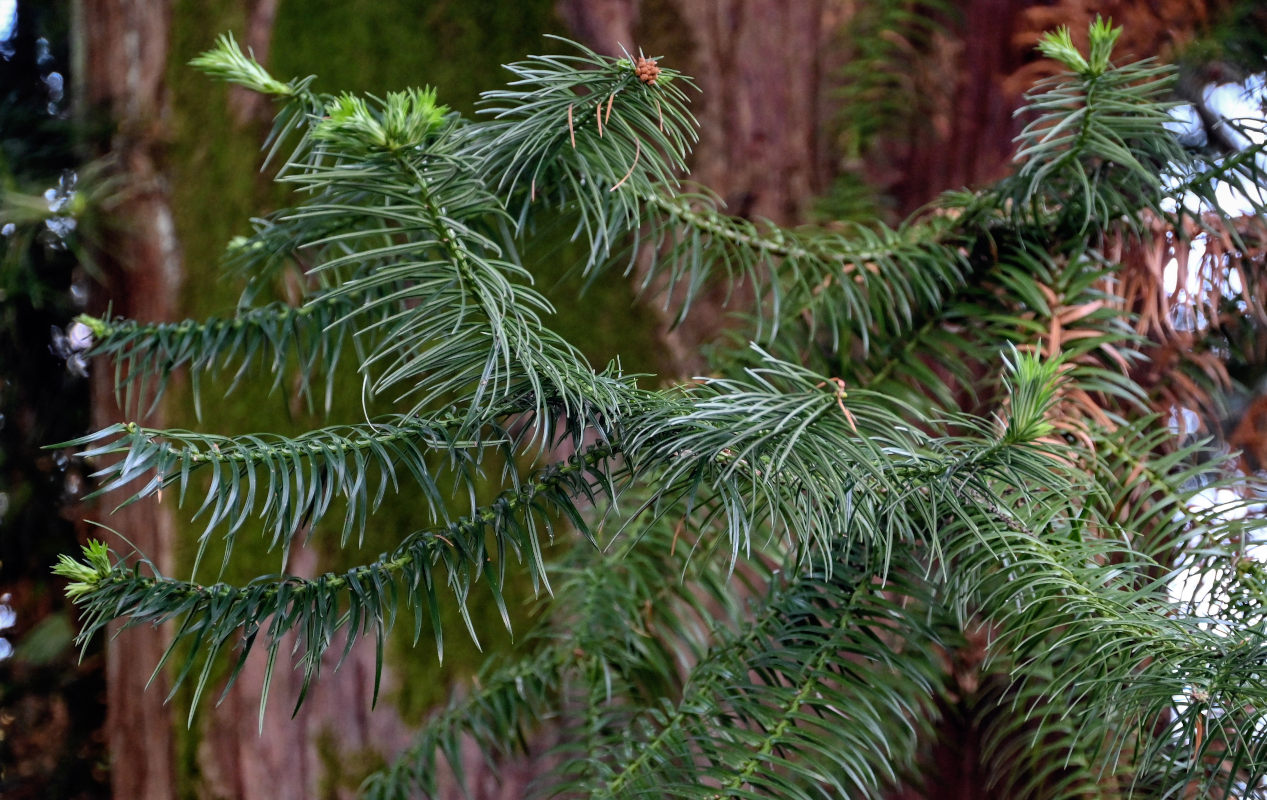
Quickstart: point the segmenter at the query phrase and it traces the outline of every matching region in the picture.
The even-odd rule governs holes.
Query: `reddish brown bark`
[[[1003,177],[1011,168],[1012,141],[1027,121],[1013,115],[1024,102],[1023,95],[1040,78],[1055,72],[1055,63],[1039,58],[1035,48],[1042,34],[1066,25],[1083,48],[1088,26],[1100,14],[1125,30],[1115,50],[1119,61],[1166,54],[1192,37],[1193,32],[1208,22],[1213,4],[1207,0],[1058,0],[958,0],[956,16],[937,22],[940,29],[928,49],[907,64],[912,84],[920,94],[911,104],[920,108],[904,129],[891,131],[859,165],[871,182],[894,197],[900,214],[906,215],[948,190],[979,187]]]
[[[157,163],[166,101],[165,80],[170,10],[168,2],[125,0],[81,0],[76,4],[74,40],[78,114],[86,120],[110,120],[112,133],[107,146],[120,187],[108,209],[107,232],[92,256],[103,269],[103,287],[93,304],[100,310],[109,302],[116,313],[143,320],[171,319],[182,270],[165,184]],[[132,800],[158,800],[172,797],[174,776],[172,732],[168,710],[162,703],[168,688],[162,674],[146,689],[150,674],[165,648],[168,639],[162,628],[145,627],[128,630],[109,640],[106,650],[107,734],[114,797]],[[127,535],[128,542],[110,536],[110,545],[122,554],[140,548],[161,570],[170,567],[171,515],[158,503],[137,503],[110,514],[120,497],[104,497],[95,517]],[[114,398],[111,370],[98,367],[92,377],[92,425],[99,428],[122,419]],[[161,424],[161,411],[150,423]]]
[[[1012,116],[1021,99],[1020,91],[1004,87],[1004,80],[1030,59],[1028,52],[1013,43],[1020,16],[1027,3],[1014,0],[966,0],[960,4],[962,26],[937,39],[942,44],[925,64],[911,67],[924,70],[937,85],[938,95],[930,98],[933,105],[931,121],[916,121],[918,131],[910,139],[909,155],[894,167],[901,177],[890,189],[903,214],[912,212],[945,190],[979,186],[1002,177],[1007,172],[1013,141],[1021,123]]]
[[[823,18],[829,2],[818,0],[787,3],[780,0],[719,0],[709,3],[675,0],[673,5],[685,25],[694,47],[684,68],[695,76],[702,92],[694,100],[694,109],[701,122],[700,139],[695,154],[691,177],[721,194],[730,213],[740,216],[768,218],[784,224],[800,219],[806,202],[823,187],[819,144],[824,34]],[[677,60],[677,54],[666,55],[670,62]]]
[[[273,30],[280,0],[248,0],[246,27],[242,43],[246,49],[260,64],[268,64]],[[272,107],[267,97],[237,86],[229,88],[229,106],[235,120],[240,126],[255,122],[267,124],[272,119]]]
[[[635,29],[640,19],[641,0],[557,0],[556,11],[574,35],[599,52],[610,55],[618,55],[622,46],[628,51],[636,51]]]
[[[198,795],[211,798],[230,797],[240,800],[306,800],[313,797],[350,797],[360,776],[356,762],[393,752],[408,740],[408,732],[388,703],[371,710],[374,675],[374,647],[358,646],[335,672],[343,648],[335,647],[324,659],[321,677],[312,684],[302,707],[291,717],[302,686],[303,671],[293,667],[290,658],[295,639],[292,633],[280,649],[261,728],[258,713],[263,694],[267,655],[258,647],[221,704],[199,711],[208,715],[206,724],[202,726],[198,757],[203,779]],[[318,572],[314,551],[295,545],[288,566],[294,574],[312,576]],[[383,695],[390,695],[392,675],[385,669]],[[351,774],[340,783],[339,776],[345,769]]]

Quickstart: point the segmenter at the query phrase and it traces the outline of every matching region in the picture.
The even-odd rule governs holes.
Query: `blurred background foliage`
[[[41,449],[48,443],[64,440],[87,427],[89,396],[86,380],[70,372],[53,348],[49,330],[62,330],[70,318],[83,310],[90,276],[72,248],[71,205],[76,202],[79,164],[65,81],[69,62],[69,4],[65,2],[24,3],[23,25],[0,24],[0,218],[0,493],[0,795],[13,798],[102,796],[108,786],[101,729],[105,716],[104,685],[97,642],[81,662],[72,646],[73,625],[65,598],[46,572],[60,550],[78,539],[76,526],[62,510],[84,492],[84,476],[64,453]]]

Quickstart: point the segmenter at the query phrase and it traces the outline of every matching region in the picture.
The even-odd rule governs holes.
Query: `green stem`
[[[163,337],[179,334],[215,333],[229,329],[235,330],[252,325],[259,326],[264,319],[283,321],[289,318],[304,319],[328,307],[346,306],[350,309],[359,307],[355,300],[359,293],[353,292],[348,294],[316,296],[299,307],[280,302],[248,309],[232,317],[211,317],[202,321],[187,320],[169,323],[145,323],[120,317],[115,319],[99,318],[84,314],[77,317],[76,321],[88,326],[92,332],[95,346],[93,354],[101,354],[116,339],[142,337],[155,349],[167,346]]]
[[[414,423],[408,427],[398,428],[389,433],[368,434],[354,440],[346,439],[335,441],[310,441],[304,444],[304,439],[314,439],[312,435],[301,436],[296,441],[297,447],[285,447],[247,448],[239,445],[234,438],[201,434],[202,438],[211,444],[211,449],[206,451],[194,450],[187,446],[181,450],[165,442],[161,444],[177,461],[199,465],[211,463],[247,463],[260,462],[277,455],[300,456],[334,450],[345,453],[368,449],[376,445],[409,439],[434,428],[460,424],[461,418],[446,416],[424,424]],[[132,437],[141,437],[152,443],[154,438],[169,435],[167,431],[142,427],[134,422],[127,422],[122,427]],[[124,452],[134,449],[130,444],[106,452]],[[176,472],[168,472],[164,477],[164,483],[176,476]],[[233,449],[220,449],[218,442],[228,443]],[[473,446],[474,443],[458,442],[452,446]]]

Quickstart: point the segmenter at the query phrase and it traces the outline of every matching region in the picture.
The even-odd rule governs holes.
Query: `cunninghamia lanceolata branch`
[[[869,572],[852,563],[836,563],[833,568],[802,573],[776,584],[768,597],[761,599],[757,618],[738,631],[716,630],[716,646],[704,657],[676,703],[653,707],[615,736],[607,735],[602,742],[612,753],[612,767],[584,789],[591,797],[633,798],[654,792],[676,797],[703,775],[732,791],[722,796],[778,796],[797,783],[796,776],[766,769],[774,752],[781,758],[826,752],[846,769],[817,773],[815,787],[840,796],[865,795],[892,779],[914,755],[921,728],[931,720],[921,705],[933,703],[933,688],[940,679],[941,655],[933,637],[911,640],[899,655],[878,631],[892,629],[891,608],[901,603],[924,603],[923,588],[911,581],[872,584]],[[836,736],[824,734],[840,719],[860,716],[866,721],[858,727],[880,740],[842,749]]]
[[[243,310],[232,316],[167,323],[146,323],[122,318],[100,319],[84,315],[77,319],[91,329],[94,342],[89,355],[109,357],[115,362],[115,392],[122,407],[142,416],[149,413],[140,406],[149,402],[151,411],[161,399],[172,372],[188,367],[197,416],[201,416],[202,376],[215,377],[236,362],[237,366],[223,394],[231,393],[258,363],[272,373],[272,388],[277,390],[293,365],[297,367],[298,391],[308,397],[315,374],[326,376],[325,407],[329,409],[334,378],[350,331],[367,326],[364,296],[316,296],[300,307],[280,302]]]
[[[384,366],[373,387],[376,393],[404,385],[409,394],[421,394],[417,408],[448,394],[465,394],[473,422],[483,418],[491,404],[506,394],[520,378],[532,384],[531,394],[541,401],[536,412],[544,417],[546,398],[557,398],[567,415],[577,414],[590,405],[612,412],[621,405],[626,387],[595,374],[581,352],[542,324],[539,314],[553,311],[549,303],[529,284],[531,277],[521,267],[497,257],[499,250],[472,222],[480,214],[501,213],[496,201],[471,174],[458,170],[451,176],[424,174],[420,160],[402,152],[391,154],[396,169],[415,178],[409,206],[418,223],[436,237],[429,245],[441,252],[445,281],[436,280],[432,262],[409,263],[349,281],[343,290],[375,286],[384,279],[415,285],[392,294],[393,302],[409,299],[419,303],[382,326],[386,334],[362,367]]]
[[[424,619],[430,620],[439,658],[444,655],[438,591],[442,580],[453,594],[472,640],[479,641],[465,606],[474,583],[484,577],[509,631],[509,616],[501,592],[508,551],[527,567],[535,585],[549,590],[542,551],[542,529],[553,537],[553,519],[561,515],[584,533],[588,530],[574,499],[612,492],[604,462],[616,453],[610,444],[595,445],[543,470],[473,514],[436,529],[409,534],[395,550],[372,563],[311,579],[292,576],[260,578],[241,588],[225,584],[205,585],[163,577],[148,560],[141,562],[156,574],[151,577],[121,563],[109,564],[101,543],[87,545],[83,564],[64,557],[56,572],[75,581],[68,590],[82,609],[84,625],[78,639],[85,641],[116,617],[127,617],[130,625],[181,620],[163,661],[192,641],[175,681],[176,687],[188,677],[196,660],[203,661],[191,704],[196,706],[217,655],[228,646],[239,645],[233,676],[240,671],[262,631],[266,643],[269,673],[287,631],[299,632],[305,687],[320,671],[323,657],[341,629],[346,632],[345,657],[357,639],[373,631],[377,644],[376,671],[381,670],[383,637],[393,624],[401,601],[412,611],[415,641],[420,636]],[[489,535],[497,544],[489,552]]]
[[[637,751],[604,779],[608,782],[603,788],[608,795],[619,798],[626,785],[637,785],[648,772],[658,777],[657,767],[670,762],[681,752],[680,731],[690,724],[699,722],[699,709],[709,707],[698,700],[707,697],[745,670],[746,660],[777,628],[785,624],[784,610],[775,599],[791,593],[801,580],[794,579],[773,584],[770,597],[765,598],[758,614],[737,633],[720,627],[714,631],[717,641],[701,660],[701,667],[694,671],[679,703],[668,713],[661,711],[636,721],[632,729],[638,744]]]
[[[290,99],[303,90],[296,82],[284,83],[271,76],[267,71],[254,57],[243,52],[230,32],[217,37],[215,47],[193,58],[189,64],[216,78],[240,85],[255,92]]]
[[[373,333],[376,342],[359,364],[374,393],[398,392],[396,399],[411,398],[418,413],[462,397],[473,430],[515,383],[527,383],[536,399],[557,398],[568,413],[581,414],[588,405],[614,412],[628,388],[595,373],[578,350],[541,323],[554,309],[531,285],[532,278],[494,234],[505,218],[503,200],[489,191],[463,127],[455,122],[435,132],[424,144],[409,148],[360,148],[349,156],[333,132],[313,145],[314,165],[286,178],[305,190],[312,199],[280,218],[286,225],[309,224],[325,229],[337,223],[345,228],[317,242],[338,251],[310,267],[310,276],[339,284],[327,292],[332,296],[367,296],[361,312],[371,318],[360,330]],[[366,195],[381,198],[383,202],[365,203]]]
[[[852,225],[844,232],[821,230],[785,230],[722,214],[715,199],[705,194],[667,196],[657,191],[642,198],[653,213],[648,215],[651,264],[643,284],[645,290],[658,274],[668,277],[667,301],[677,301],[676,322],[685,318],[696,295],[722,270],[733,285],[744,281],[753,286],[761,305],[756,336],[760,339],[773,338],[791,318],[811,318],[810,336],[819,326],[829,332],[834,350],[848,330],[866,349],[872,336],[891,331],[898,336],[909,328],[923,309],[937,307],[964,287],[972,272],[968,249],[974,234],[967,222],[975,219],[975,213],[933,217],[895,229]]]
[[[230,556],[234,533],[244,526],[261,503],[265,528],[270,528],[274,546],[286,547],[292,538],[324,515],[336,497],[346,502],[341,541],[364,531],[367,515],[379,506],[390,487],[397,489],[401,472],[413,477],[434,519],[447,520],[448,497],[438,483],[439,474],[428,458],[438,452],[445,456],[444,470],[473,487],[473,473],[486,449],[496,448],[512,456],[515,439],[504,429],[493,424],[480,439],[464,440],[455,436],[464,419],[447,414],[425,419],[394,414],[369,423],[322,428],[290,438],[270,433],[232,437],[182,431],[144,428],[134,423],[118,423],[63,445],[88,448],[80,456],[87,459],[115,457],[92,474],[100,483],[96,494],[108,493],[139,480],[146,482],[123,502],[130,503],[175,486],[182,504],[196,472],[211,471],[211,483],[195,518],[205,514],[203,548],[213,527],[227,525],[225,560]]]
[[[1037,114],[1017,138],[1018,148],[1014,158],[1021,168],[993,190],[992,205],[1008,207],[1017,220],[1047,219],[1072,228],[1071,233],[1087,233],[1093,224],[1130,226],[1142,220],[1141,208],[1165,215],[1163,199],[1176,196],[1161,176],[1193,160],[1166,126],[1174,121],[1165,103],[1176,76],[1176,68],[1148,59],[1113,69],[1087,64],[1073,74],[1059,74],[1039,82],[1026,96],[1030,113]],[[1073,68],[1073,48],[1052,41],[1050,51]]]
[[[691,144],[696,140],[696,121],[687,108],[686,88],[694,88],[688,78],[659,62],[655,84],[640,82],[632,60],[608,58],[577,44],[578,54],[536,56],[507,66],[516,78],[508,88],[483,93],[481,112],[494,118],[474,125],[469,134],[480,138],[481,172],[508,197],[507,206],[521,231],[526,227],[536,206],[573,208],[580,214],[574,236],[583,236],[589,245],[588,266],[593,266],[609,257],[620,241],[639,226],[643,198],[664,186],[676,186]]]
[[[840,351],[846,331],[867,351],[872,337],[900,341],[926,309],[937,309],[970,284],[972,250],[982,244],[993,247],[995,233],[1004,225],[998,209],[1008,209],[1012,227],[1031,228],[1035,238],[1086,232],[1092,219],[1141,231],[1140,205],[1163,217],[1184,216],[1188,202],[1168,210],[1162,200],[1194,190],[1211,209],[1218,209],[1209,167],[1182,149],[1165,126],[1172,121],[1164,108],[1148,110],[1145,102],[1159,99],[1173,80],[1173,68],[1144,62],[1093,74],[1050,78],[1030,95],[1031,108],[1045,112],[1022,133],[1019,174],[988,191],[940,200],[931,213],[896,230],[852,225],[844,235],[827,231],[788,231],[720,214],[716,198],[653,191],[642,196],[651,231],[632,243],[648,242],[653,266],[645,270],[645,289],[659,276],[668,277],[665,302],[677,304],[676,321],[682,321],[696,295],[721,269],[730,283],[750,282],[762,304],[757,337],[773,339],[792,316],[807,319],[810,334],[825,328],[833,351]],[[1254,157],[1236,156],[1212,172],[1236,175],[1236,183],[1253,183]],[[1242,194],[1256,207],[1263,205],[1253,189]],[[1257,153],[1267,149],[1267,142],[1249,148]],[[1066,202],[1071,194],[1083,202]]]
[[[627,620],[599,647],[610,582],[581,610],[552,608],[554,622],[578,621],[585,631],[560,635],[554,657],[532,663],[581,673],[575,739],[564,742],[565,780],[623,795],[867,793],[911,761],[910,728],[932,718],[919,703],[945,674],[939,643],[921,611],[953,617],[953,629],[988,614],[1022,683],[1045,680],[1074,704],[1058,729],[1023,727],[1053,716],[1013,714],[1012,741],[1075,743],[1064,759],[1085,775],[1123,753],[1131,771],[1141,764],[1135,742],[1160,741],[1154,728],[1189,681],[1192,702],[1160,749],[1218,725],[1262,732],[1261,630],[1240,624],[1244,640],[1216,636],[1207,619],[1171,618],[1159,567],[1104,535],[1155,525],[1176,548],[1191,519],[1171,520],[1193,467],[1150,456],[1158,501],[1132,505],[1131,490],[1095,475],[1132,462],[1107,448],[1080,461],[1038,437],[1059,435],[1041,412],[1050,393],[1008,387],[1013,419],[944,418],[904,406],[839,362],[946,319],[971,319],[981,269],[1015,269],[1019,279],[998,293],[1003,306],[973,364],[999,388],[994,355],[1037,328],[1024,306],[1043,307],[1047,256],[1068,261],[1077,279],[1095,280],[1102,263],[1073,263],[1073,240],[1094,250],[1106,232],[1143,229],[1177,174],[1208,201],[1222,175],[1249,186],[1253,156],[1211,166],[1174,147],[1166,127],[1163,68],[1111,66],[1112,26],[1095,25],[1089,58],[1074,58],[1070,37],[1047,39],[1048,50],[1075,70],[1030,97],[1019,176],[990,191],[959,195],[905,226],[812,234],[726,218],[713,202],[674,194],[693,124],[671,69],[593,54],[540,57],[514,65],[515,85],[484,98],[494,116],[473,124],[443,113],[427,92],[378,99],[315,96],[304,81],[278,82],[227,40],[201,63],[215,74],[271,94],[284,102],[270,144],[302,136],[282,173],[305,197],[230,256],[255,272],[248,299],[293,265],[330,297],[376,287],[373,368],[400,377],[430,405],[385,426],[233,440],[125,426],[89,444],[123,457],[105,481],[138,478],[151,494],[210,470],[214,485],[201,513],[234,527],[259,504],[275,525],[303,527],[302,514],[344,496],[365,510],[372,471],[383,489],[434,445],[458,472],[475,468],[483,450],[563,428],[577,443],[595,427],[615,441],[583,467],[575,461],[522,482],[513,463],[501,477],[514,487],[490,508],[411,536],[375,563],[314,579],[271,576],[241,587],[201,585],[111,563],[103,544],[59,565],[94,630],[129,612],[133,622],[179,619],[177,684],[196,680],[195,703],[219,655],[238,644],[237,669],[263,633],[270,671],[283,634],[297,631],[309,680],[340,633],[351,643],[372,630],[380,646],[401,602],[437,630],[437,587],[445,580],[461,607],[482,574],[497,598],[507,548],[547,587],[538,531],[562,515],[580,523],[576,500],[644,484],[653,518],[683,511],[701,539],[729,525],[732,564],[751,533],[794,531],[794,548],[772,542],[798,589],[765,601],[782,604],[751,639],[741,627],[715,630],[713,656],[666,660],[677,678],[694,671],[680,702],[637,696],[618,669],[651,652],[656,631]],[[658,265],[689,303],[712,272],[751,279],[781,325],[800,314],[829,367],[820,375],[764,360],[746,376],[673,392],[641,393],[616,373],[598,375],[538,321],[551,311],[511,248],[542,206],[577,211],[593,277],[622,237],[649,230]],[[1230,737],[1226,753],[1200,743],[1164,764],[1190,782],[1222,769],[1230,792],[1241,764],[1256,782],[1262,755]],[[1132,382],[1116,373],[1098,384],[1071,372],[1071,380],[1106,395]],[[452,404],[459,405],[435,437],[413,427]],[[1238,528],[1230,524],[1200,532],[1221,548]],[[875,350],[918,361],[933,345]],[[1158,439],[1139,435],[1122,453],[1150,453]],[[493,709],[489,728],[520,718]],[[638,579],[648,584],[667,570],[643,567]],[[1129,340],[1106,325],[1104,342]],[[524,415],[500,414],[509,397]],[[1029,249],[1043,258],[1003,262]],[[1053,649],[1073,668],[1057,672]]]
[[[303,96],[305,105],[319,104],[325,113],[314,115],[283,179],[303,189],[312,199],[277,218],[285,230],[317,227],[323,235],[305,246],[332,250],[310,268],[310,276],[340,284],[328,292],[332,298],[366,295],[361,313],[373,312],[361,331],[372,331],[377,341],[360,365],[361,370],[382,369],[370,384],[374,391],[399,390],[416,398],[415,413],[458,396],[468,398],[472,430],[521,378],[536,398],[558,398],[568,413],[582,414],[589,405],[612,413],[622,402],[620,387],[595,375],[578,351],[542,325],[538,314],[552,312],[549,303],[529,285],[531,278],[489,234],[505,216],[504,199],[490,192],[482,158],[485,139],[470,135],[472,126],[445,112],[430,92],[394,93],[381,100]],[[230,41],[222,41],[208,62],[233,67],[223,74],[238,81],[245,58]],[[367,195],[386,202],[366,203]]]
[[[596,553],[587,543],[577,542],[555,570],[555,590],[548,603],[561,612],[542,617],[519,649],[532,655],[504,654],[491,658],[465,691],[454,694],[447,706],[426,720],[415,741],[390,766],[371,776],[361,788],[366,800],[434,795],[439,757],[443,753],[462,783],[459,743],[473,739],[480,752],[504,754],[531,750],[532,727],[554,709],[565,708],[563,714],[551,714],[565,741],[577,743],[564,757],[584,754],[592,747],[607,749],[602,732],[620,730],[638,713],[638,706],[623,700],[629,696],[652,697],[660,690],[675,694],[683,684],[679,664],[697,660],[709,647],[708,629],[748,618],[747,605],[729,589],[734,577],[723,563],[693,552],[687,545],[699,531],[684,531],[683,520],[640,518],[628,521],[635,529]],[[769,579],[769,574],[756,564],[745,568],[745,579]],[[602,751],[578,766],[578,772],[601,767]]]
[[[981,428],[977,438],[934,437],[909,426],[901,417],[906,408],[888,398],[865,390],[844,392],[808,369],[773,358],[757,349],[763,366],[747,370],[747,379],[709,379],[676,402],[652,406],[625,426],[623,444],[636,479],[653,482],[658,487],[649,504],[658,510],[676,504],[725,520],[732,562],[748,551],[751,531],[759,525],[775,535],[788,534],[805,556],[832,552],[840,537],[868,536],[880,541],[921,541],[937,529],[939,516],[971,515],[975,504],[963,496],[966,488],[981,488],[994,470],[1020,470],[1051,474],[1057,457],[1032,445],[1051,431],[1047,418],[1059,379],[1058,362],[1044,362],[1034,355],[1014,353],[1009,387],[1018,399],[1000,430]],[[921,511],[916,499],[935,507]],[[972,431],[967,419],[956,422]]]

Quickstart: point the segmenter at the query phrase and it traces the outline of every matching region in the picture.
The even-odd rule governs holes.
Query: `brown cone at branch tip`
[[[653,85],[658,77],[660,72],[659,68],[653,60],[643,57],[639,57],[634,64],[634,71],[639,80],[648,85]]]

